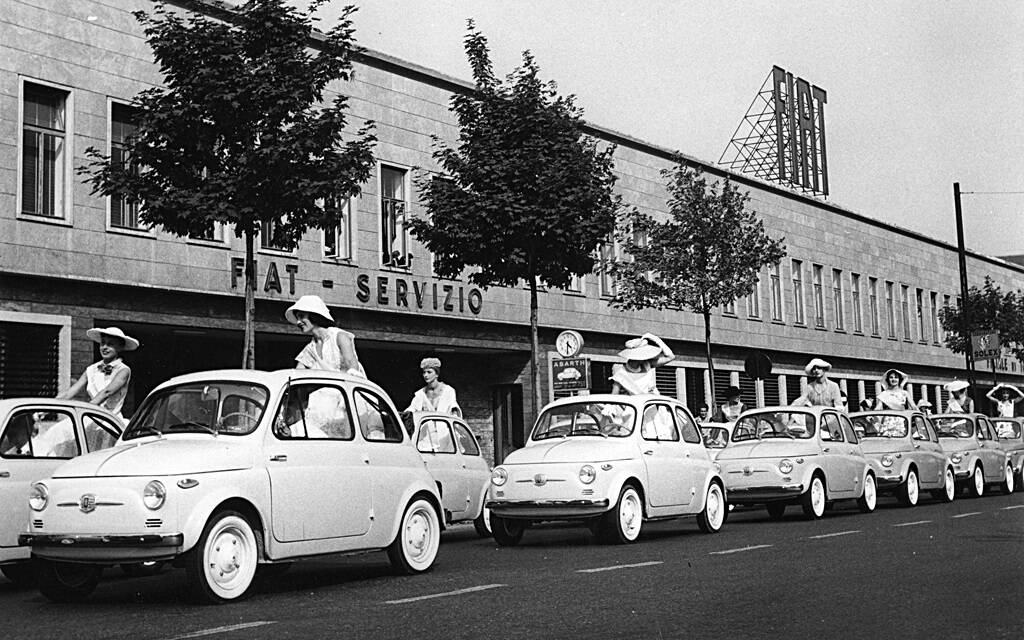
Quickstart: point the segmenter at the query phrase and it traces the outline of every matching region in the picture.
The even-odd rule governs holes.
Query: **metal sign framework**
[[[829,192],[826,150],[825,123],[825,105],[828,96],[824,90],[775,66],[769,74],[719,160],[720,165],[819,196],[827,196]]]

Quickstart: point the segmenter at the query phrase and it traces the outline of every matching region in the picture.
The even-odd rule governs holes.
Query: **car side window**
[[[987,421],[983,419],[979,419],[977,422],[977,436],[979,440],[990,440],[991,436],[988,425]]]
[[[446,421],[435,419],[432,419],[423,421],[417,443],[417,448],[420,452],[427,453],[435,453],[454,454],[456,451],[454,441],[452,437],[449,425]]]
[[[826,413],[822,415],[821,439],[826,440],[840,442],[844,441],[843,433],[836,415],[831,413]]]
[[[293,384],[289,386],[282,400],[273,424],[274,434],[281,439],[353,440],[354,435],[348,398],[340,387],[317,383]]]
[[[857,434],[852,423],[848,416],[842,414],[838,417],[848,441],[853,444],[857,444],[859,442]]]
[[[69,458],[79,455],[81,451],[75,431],[72,415],[64,411],[23,409],[13,413],[0,439],[0,456],[7,458]]]
[[[366,441],[377,442],[403,442],[403,430],[397,417],[384,400],[377,394],[367,389],[359,388],[354,392],[354,402],[361,433]]]
[[[477,456],[481,455],[478,443],[466,425],[459,422],[453,422],[453,427],[460,452],[465,455]]]
[[[939,443],[937,433],[932,423],[929,419],[925,418],[924,421],[926,432],[930,441],[937,443]]]
[[[699,430],[690,415],[683,408],[676,407],[675,411],[677,423],[682,434],[683,440],[690,443],[701,444],[702,440]]]
[[[655,405],[651,404],[645,409],[641,429],[641,435],[645,440],[679,441],[679,434],[670,410],[664,405]]]
[[[923,418],[918,416],[914,416],[911,423],[911,437],[915,440],[927,440],[928,438],[927,432]]]
[[[82,419],[83,432],[85,438],[86,450],[91,452],[111,447],[115,444],[120,433],[120,429],[108,419],[94,414],[85,414]]]

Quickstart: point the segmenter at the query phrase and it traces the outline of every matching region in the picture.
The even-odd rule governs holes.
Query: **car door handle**
[[[370,459],[368,456],[364,456],[363,460],[365,464],[370,464]]]
[[[916,449],[920,449],[920,444],[915,443],[913,446]]]
[[[0,478],[9,478],[10,476],[10,472],[6,471],[0,471]]]
[[[652,450],[647,450],[643,452],[644,455],[648,455],[649,456],[654,454],[654,451]]]
[[[824,452],[830,452],[830,448],[828,447],[826,447],[821,450]]]
[[[287,455],[282,454],[278,454],[270,457],[270,461],[277,462],[284,462],[288,460]]]

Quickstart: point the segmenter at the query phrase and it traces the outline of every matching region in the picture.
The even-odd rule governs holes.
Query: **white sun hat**
[[[804,368],[805,374],[809,375],[812,368],[818,367],[825,371],[829,371],[832,367],[830,363],[820,358],[813,358]]]
[[[86,335],[93,341],[97,343],[101,343],[101,336],[104,335],[121,339],[124,343],[123,351],[132,351],[138,348],[140,345],[139,341],[127,335],[118,327],[109,327],[105,328],[93,328],[86,331]]]
[[[333,323],[334,319],[323,300],[318,295],[303,295],[290,307],[285,312],[285,316],[288,321],[293,324],[298,323],[294,312],[299,311],[320,316]]]
[[[955,380],[944,385],[944,389],[950,392],[957,392],[966,389],[970,386],[967,381],[959,380]]]

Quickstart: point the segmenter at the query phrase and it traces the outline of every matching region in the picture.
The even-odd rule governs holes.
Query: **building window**
[[[938,294],[935,292],[930,292],[931,331],[932,338],[934,343],[938,345],[940,332],[939,328],[938,311]]]
[[[577,293],[582,293],[584,286],[584,277],[576,275],[571,275],[566,290],[570,292]]]
[[[194,232],[189,235],[189,239],[213,242],[221,242],[223,238],[223,223],[209,222],[201,232]]]
[[[783,322],[783,307],[781,277],[781,265],[777,263],[769,267],[770,279],[770,311],[772,321]]]
[[[794,259],[792,262],[792,272],[794,299],[794,321],[798,324],[805,324],[804,299],[805,301],[802,271],[802,261]]]
[[[815,326],[821,328],[825,328],[825,319],[823,289],[823,266],[815,264],[812,272],[815,321]]]
[[[133,164],[126,147],[127,139],[136,131],[135,118],[135,109],[122,103],[111,102],[110,113],[110,154],[111,164],[125,166],[133,173],[138,169]],[[128,200],[124,198],[110,197],[109,201],[110,209],[110,226],[114,228],[137,230],[142,230],[139,220],[139,203]]]
[[[290,252],[293,248],[286,238],[281,237],[280,232],[281,221],[277,220],[261,221],[259,234],[260,242],[260,248],[266,250]]]
[[[861,279],[860,274],[851,273],[851,289],[852,311],[853,329],[855,333],[863,333],[861,298]]]
[[[760,273],[755,283],[753,291],[746,298],[747,313],[749,318],[759,319],[761,317],[760,304],[761,294],[762,296]]]
[[[382,165],[380,174],[381,188],[381,247],[382,265],[401,268],[410,268],[411,258],[406,220],[408,208],[406,183],[408,171],[401,169]]]
[[[902,315],[903,337],[906,340],[912,340],[909,306],[909,287],[906,285],[901,285],[901,302],[900,300]]]
[[[723,305],[722,309],[725,315],[729,315],[736,316],[736,304],[735,299]]]
[[[891,338],[896,338],[896,321],[895,312],[894,289],[894,283],[890,281],[885,281],[885,288],[888,336]]]
[[[23,127],[21,212],[25,214],[58,218],[66,218],[66,164],[67,104],[70,92],[25,81],[23,88]]]
[[[835,329],[840,331],[845,330],[845,319],[843,295],[842,284],[842,271],[838,269],[832,269],[833,301],[835,309]]]
[[[618,259],[619,255],[619,248],[617,243],[614,238],[610,238],[609,240],[601,244],[598,249],[598,267],[600,283],[600,295],[603,297],[611,297],[615,295],[616,290],[614,278],[611,272],[611,268]]]
[[[353,257],[354,233],[353,199],[348,198],[334,199],[325,204],[331,207],[337,207],[339,211],[339,222],[337,226],[323,232],[323,258],[328,260],[345,261],[351,261]]]
[[[878,282],[877,278],[869,277],[869,313],[871,325],[871,333],[876,336],[880,335],[879,326],[878,290]]]
[[[916,300],[916,313],[919,339],[922,343],[927,341],[927,336],[924,311],[924,293],[922,289],[918,288],[916,291],[915,302]]]

